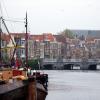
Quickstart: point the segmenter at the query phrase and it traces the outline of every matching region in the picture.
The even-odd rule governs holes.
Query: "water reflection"
[[[67,71],[63,70],[64,71],[60,71],[54,70],[56,71],[44,71],[49,74],[49,81],[48,86],[49,84],[48,91],[48,95],[46,99],[47,100],[100,100],[100,71],[82,71],[78,70],[80,71],[75,70],[71,71]]]

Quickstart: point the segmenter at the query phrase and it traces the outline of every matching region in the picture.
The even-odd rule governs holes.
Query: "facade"
[[[56,59],[60,58],[61,52],[61,43],[60,43],[56,41],[52,42],[50,44],[50,57],[51,59],[55,59],[56,57]]]
[[[25,47],[26,43],[25,39],[26,37],[26,33],[11,33],[12,38],[13,37],[17,48],[16,49],[15,58],[20,58],[25,59],[25,55],[26,57],[25,53],[26,51]],[[32,47],[31,39],[29,39],[29,32],[28,35],[28,58],[30,58],[32,52],[31,48],[32,50],[31,46]],[[29,44],[30,44],[30,45],[29,46]]]
[[[8,61],[11,56],[9,55],[11,50],[12,51],[14,50],[11,48],[9,48],[8,44],[10,43],[11,46],[11,42],[10,39],[8,35],[3,33],[2,35],[1,33],[1,57],[4,62],[8,62]]]
[[[54,58],[58,58],[61,52],[61,43],[57,41],[56,40],[54,36],[50,33],[44,33],[41,35],[33,35],[34,47],[34,58],[49,58],[53,59]]]
[[[59,59],[57,58],[72,59],[88,58],[90,58],[90,59],[98,57],[99,59],[99,54],[98,54],[100,51],[100,39],[96,39],[96,38],[92,40],[91,41],[88,36],[88,40],[87,38],[82,39],[78,38],[70,39],[66,37],[59,35],[53,35],[49,33],[50,34],[46,33],[45,34],[39,35],[34,36],[34,42],[35,40],[34,49],[34,54],[35,58],[49,58],[51,59],[55,58]]]
[[[85,37],[84,39],[76,37],[73,39],[68,38],[61,35],[54,35],[51,33],[44,33],[40,35],[32,35],[28,34],[28,58],[31,59],[33,58],[38,59],[50,58],[51,59],[74,59],[87,58],[91,59],[100,58],[100,39],[99,34],[97,37],[93,35],[92,37],[90,34]],[[26,45],[25,37],[25,33],[11,33],[11,36],[15,44],[17,44],[17,47],[16,52],[14,57],[16,58],[17,57],[25,58],[25,43]],[[2,48],[5,47],[10,48],[8,49],[3,49],[7,52],[6,53],[5,55],[2,49],[2,57],[3,56],[7,55],[6,54],[10,57],[12,57],[14,49],[15,48],[9,36],[8,36],[4,39],[3,37],[1,41],[2,45]]]

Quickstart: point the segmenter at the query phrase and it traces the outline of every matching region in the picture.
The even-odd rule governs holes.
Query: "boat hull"
[[[18,82],[16,82],[8,84],[0,85],[0,100],[45,100],[47,93],[45,89],[43,87],[41,83],[39,87],[38,87],[33,84],[31,85],[34,85],[36,88],[36,92],[34,88],[31,88],[31,90],[29,90],[29,86],[30,82],[25,81],[27,82],[20,81]],[[33,89],[34,93],[32,93],[32,95],[29,94],[32,89]],[[36,84],[38,84],[37,82]]]
[[[43,86],[42,84],[37,83],[37,100],[45,100],[46,97],[48,93],[47,92]]]
[[[24,84],[23,82],[19,81],[20,82],[16,82],[7,84],[0,85],[0,100],[27,100],[24,98],[28,98],[26,97],[28,93],[27,90],[28,85]]]

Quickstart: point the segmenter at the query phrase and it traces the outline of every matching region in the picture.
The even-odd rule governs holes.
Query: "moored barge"
[[[1,77],[0,81],[1,79],[0,84],[0,100],[45,100],[46,96],[48,93],[47,94],[47,89],[43,86],[45,85],[47,81],[44,82],[41,80],[42,78],[38,80],[36,77],[36,76],[33,75],[28,77],[27,77],[26,73],[27,75],[26,71],[15,70],[11,69],[2,69],[0,72],[0,79]],[[44,79],[43,75],[42,76]],[[17,76],[16,74],[17,72]],[[40,76],[41,78],[41,75]],[[39,76],[38,77],[39,79]]]

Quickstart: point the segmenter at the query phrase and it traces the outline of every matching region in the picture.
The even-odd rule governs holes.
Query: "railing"
[[[83,60],[81,59],[62,59],[62,62],[81,62]],[[45,58],[47,59],[43,59],[43,62],[57,62],[59,60],[57,59],[51,59]]]
[[[57,62],[57,59],[51,59],[45,58],[47,59],[43,59],[43,62]]]
[[[99,62],[100,60],[100,59],[88,59],[88,62]]]
[[[63,62],[81,62],[83,60],[81,59],[63,59]]]
[[[82,59],[63,59],[61,60],[63,63],[70,62],[82,62],[84,60]],[[42,60],[44,61],[42,62],[56,62],[60,60],[56,59],[52,59],[46,58]],[[88,59],[85,61],[90,62],[100,62],[100,59]]]

